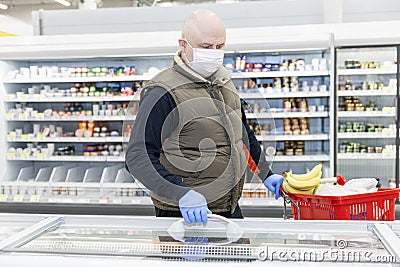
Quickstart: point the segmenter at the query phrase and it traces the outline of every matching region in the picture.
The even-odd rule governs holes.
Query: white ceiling
[[[8,6],[7,10],[0,9],[0,15],[4,15],[14,19],[16,19],[26,24],[32,25],[32,12],[37,11],[41,9],[46,10],[55,10],[78,9],[80,1],[91,1],[89,0],[66,0],[71,2],[71,6],[67,7],[60,4],[52,0],[0,0],[0,4],[4,4]],[[183,5],[189,4],[210,3],[231,3],[245,1],[261,1],[259,0],[92,0],[99,3],[97,8],[106,8],[131,7],[152,5],[155,1],[155,6],[160,6]],[[266,0],[269,1],[289,1],[287,0]]]
[[[99,7],[105,6],[108,7],[134,6],[142,5],[146,5],[145,3],[151,4],[155,2],[155,0],[96,0],[102,2]],[[8,5],[10,8],[24,6],[42,5],[57,4],[54,0],[0,0],[0,3]],[[218,2],[240,2],[240,0],[157,0],[156,5],[168,3],[177,4],[185,4],[204,3],[209,2],[213,3]],[[75,6],[78,6],[78,2],[82,0],[67,0]]]

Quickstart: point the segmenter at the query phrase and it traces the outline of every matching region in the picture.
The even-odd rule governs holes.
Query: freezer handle
[[[217,221],[221,223],[226,225],[226,230],[227,242],[223,243],[220,243],[220,245],[224,245],[232,243],[238,241],[242,236],[244,232],[242,228],[236,223],[222,216],[214,214],[207,214],[209,220]],[[167,230],[171,237],[178,241],[185,242],[185,230],[189,228],[196,229],[206,229],[208,224],[202,225],[204,224],[188,224],[184,222],[184,219],[180,219],[172,224]]]

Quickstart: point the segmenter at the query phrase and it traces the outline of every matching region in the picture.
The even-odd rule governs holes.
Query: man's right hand
[[[206,200],[203,195],[193,190],[189,190],[179,201],[179,206],[182,216],[186,223],[190,224],[195,223],[200,223],[207,224],[207,214],[213,213],[208,209]]]

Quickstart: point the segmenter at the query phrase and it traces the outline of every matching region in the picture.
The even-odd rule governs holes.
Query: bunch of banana
[[[284,191],[289,193],[298,194],[313,194],[319,185],[322,174],[322,164],[317,164],[312,170],[305,174],[294,174],[290,172],[283,172],[284,180],[282,187]]]

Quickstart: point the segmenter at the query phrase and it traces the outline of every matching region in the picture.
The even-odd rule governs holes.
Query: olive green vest
[[[220,212],[234,212],[242,192],[246,165],[246,157],[243,147],[242,134],[244,130],[242,123],[241,105],[239,96],[227,70],[222,67],[207,80],[202,77],[192,70],[176,54],[173,66],[163,71],[147,83],[143,89],[145,91],[155,87],[161,87],[170,93],[176,104],[179,116],[178,126],[163,144],[160,156],[160,162],[170,172],[181,177],[184,183],[205,196],[210,210],[215,213]],[[155,206],[164,210],[179,210],[177,205],[170,203],[166,203],[156,196],[152,196],[152,200]],[[165,123],[169,123],[167,118]]]

